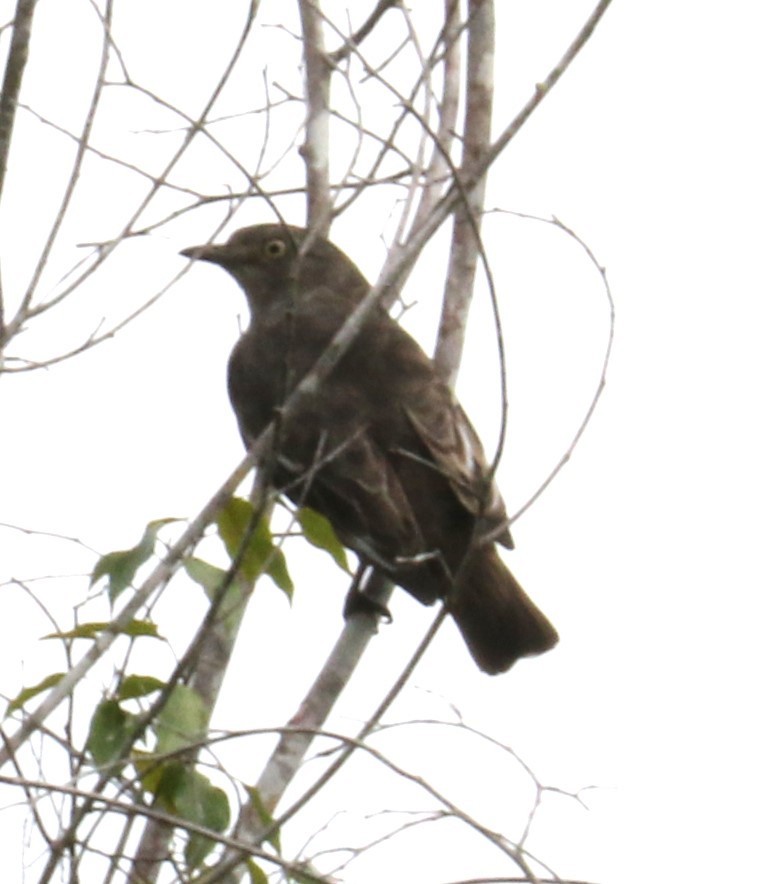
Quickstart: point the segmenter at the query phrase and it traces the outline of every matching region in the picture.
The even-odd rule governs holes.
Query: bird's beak
[[[201,260],[213,263],[220,264],[224,263],[225,259],[225,246],[218,244],[209,244],[199,246],[189,247],[180,251],[180,255],[193,260]]]

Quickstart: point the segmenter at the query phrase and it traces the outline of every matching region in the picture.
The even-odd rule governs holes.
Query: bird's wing
[[[417,403],[406,403],[406,414],[417,436],[431,456],[436,467],[448,480],[457,498],[467,511],[476,516],[487,529],[498,527],[507,521],[506,509],[498,489],[491,477],[481,443],[472,425],[450,390],[443,385],[439,385],[438,395],[431,395]],[[498,536],[497,541],[510,548],[514,545],[507,529]]]
[[[298,410],[292,425],[284,430],[280,463],[292,481],[280,490],[300,504],[305,504],[328,516],[338,535],[345,544],[391,572],[406,561],[428,553],[413,509],[394,469],[385,453],[364,426],[333,421],[334,414],[324,414],[325,404],[316,397]],[[312,433],[312,427],[324,427],[317,444]]]

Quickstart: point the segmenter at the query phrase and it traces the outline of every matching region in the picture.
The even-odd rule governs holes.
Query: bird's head
[[[223,267],[238,281],[245,291],[252,307],[262,308],[272,299],[295,296],[297,292],[306,292],[323,285],[335,292],[358,299],[368,290],[367,282],[353,263],[335,246],[321,237],[309,238],[305,229],[288,225],[267,224],[243,228],[232,234],[224,244],[211,244],[186,248],[179,253],[189,259],[206,261]]]

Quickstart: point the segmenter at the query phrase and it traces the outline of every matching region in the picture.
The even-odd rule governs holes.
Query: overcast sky
[[[779,864],[781,605],[781,223],[780,20],[769,3],[615,2],[587,48],[491,172],[486,206],[557,217],[579,233],[606,268],[617,308],[615,349],[602,399],[580,446],[552,486],[515,527],[516,549],[506,560],[562,634],[558,649],[493,680],[476,671],[448,623],[389,719],[447,716],[452,703],[469,723],[513,747],[546,783],[568,790],[596,786],[582,796],[589,810],[552,795],[542,809],[530,846],[562,875],[609,883],[773,881]],[[130,546],[153,517],[194,515],[242,455],[224,389],[224,366],[244,307],[238,288],[214,267],[196,267],[148,312],[108,344],[49,371],[5,376],[0,383],[3,458],[0,522],[77,537],[100,552]],[[608,328],[607,303],[599,277],[577,245],[549,227],[498,215],[484,227],[509,342],[510,430],[498,478],[510,509],[521,507],[566,449],[598,382]],[[266,589],[251,611],[214,724],[228,729],[280,723],[291,714],[339,630],[343,580],[318,565],[294,565],[299,591],[292,610],[280,595]],[[192,79],[197,107],[212,63],[210,47],[225,37],[213,4],[138,3],[117,13],[138,69],[167,83]],[[589,7],[588,3],[514,3],[500,13],[497,127],[510,117],[570,40]],[[397,593],[392,626],[383,627],[335,715],[334,726],[354,731],[425,630],[432,613]],[[49,164],[31,149],[10,171],[1,221],[5,288],[24,275],[24,259],[47,205]],[[89,49],[62,39],[67,16],[86,16],[86,4],[42,2],[29,76],[39,101],[66,108]],[[138,304],[181,267],[178,250],[211,234],[196,212],[182,225],[131,244],[111,290],[85,296]],[[503,807],[507,821],[519,797],[500,772],[475,779],[470,752],[442,751],[437,728],[399,741],[401,757],[431,773],[491,815]],[[22,593],[6,586],[0,640],[1,689],[10,695],[58,666],[55,651],[35,641],[48,628]],[[489,446],[497,436],[496,378],[485,304],[479,301],[458,392]],[[83,572],[91,563],[81,550],[0,529],[3,577]],[[348,213],[331,236],[371,278],[382,260],[381,215],[358,229]],[[418,303],[405,322],[426,344],[432,340],[439,254],[437,245],[405,294]],[[115,194],[96,179],[95,196],[71,224],[75,243],[113,236]],[[448,868],[438,849],[416,861],[421,884],[465,873]],[[188,617],[185,588],[158,614]],[[372,881],[399,880],[392,851],[388,866],[373,866]],[[234,34],[245,4],[231,2],[225,34]],[[0,814],[0,838],[18,846],[18,814],[9,830]],[[258,702],[247,701],[247,673],[258,673]],[[50,71],[63,65],[62,93],[55,96]],[[271,220],[254,205],[240,221]],[[244,764],[238,775],[253,777],[256,748]],[[117,143],[135,136],[115,120]],[[27,117],[24,132],[34,146],[38,131]],[[368,881],[358,864],[345,881]],[[144,27],[146,53],[134,42]]]

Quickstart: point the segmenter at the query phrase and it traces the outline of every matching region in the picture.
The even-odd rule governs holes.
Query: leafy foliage
[[[155,728],[157,736],[156,752],[160,754],[170,754],[204,740],[208,723],[208,715],[201,697],[191,688],[178,684],[173,689],[158,717]]]
[[[191,688],[179,685],[174,687],[162,708],[150,725],[157,738],[154,754],[140,750],[127,754],[129,740],[135,734],[144,735],[146,728],[140,728],[143,716],[131,713],[122,707],[121,700],[144,698],[164,688],[165,684],[153,677],[136,675],[123,678],[117,697],[102,701],[96,709],[91,722],[87,743],[88,752],[96,766],[103,768],[114,766],[110,772],[119,775],[123,758],[132,759],[140,784],[156,805],[186,821],[220,833],[226,829],[230,821],[230,809],[226,794],[190,763],[174,756],[199,744],[206,736],[208,716],[202,700]],[[214,841],[198,833],[189,833],[185,850],[185,864],[192,869],[201,865],[212,850]]]
[[[96,709],[91,720],[87,742],[87,749],[96,766],[100,767],[119,761],[128,739],[138,725],[137,717],[123,709],[117,699],[109,699],[100,703]]]
[[[95,584],[101,577],[108,576],[109,596],[112,604],[126,588],[130,586],[139,568],[153,555],[155,542],[159,531],[163,526],[177,520],[172,518],[163,518],[149,522],[138,544],[127,550],[111,552],[101,557],[96,564],[91,575],[91,585]]]
[[[17,696],[10,701],[6,711],[6,715],[22,707],[28,700],[49,689],[57,685],[66,673],[58,672],[47,676],[35,685],[25,688],[19,692]]]
[[[351,573],[344,547],[337,537],[330,522],[326,517],[307,507],[300,507],[295,515],[304,535],[310,544],[329,553],[338,566],[345,571]]]
[[[284,555],[274,541],[267,519],[257,513],[253,505],[249,501],[233,496],[219,514],[217,520],[218,533],[232,559],[239,557],[239,569],[245,579],[253,583],[263,574],[268,574],[279,588],[290,598],[293,593],[293,583],[287,569]]]
[[[156,624],[148,620],[133,620],[120,628],[112,621],[103,621],[82,623],[69,630],[50,633],[44,636],[45,639],[68,639],[83,638],[94,639],[103,632],[109,631],[134,637],[151,637],[160,638]]]
[[[230,821],[230,812],[228,800],[225,792],[215,786],[203,775],[189,766],[177,763],[171,763],[166,765],[158,784],[156,803],[166,810],[188,822],[194,823],[219,833],[226,829]],[[213,841],[197,833],[189,833],[185,854],[186,865],[191,869],[199,866],[209,854],[214,845]]]

